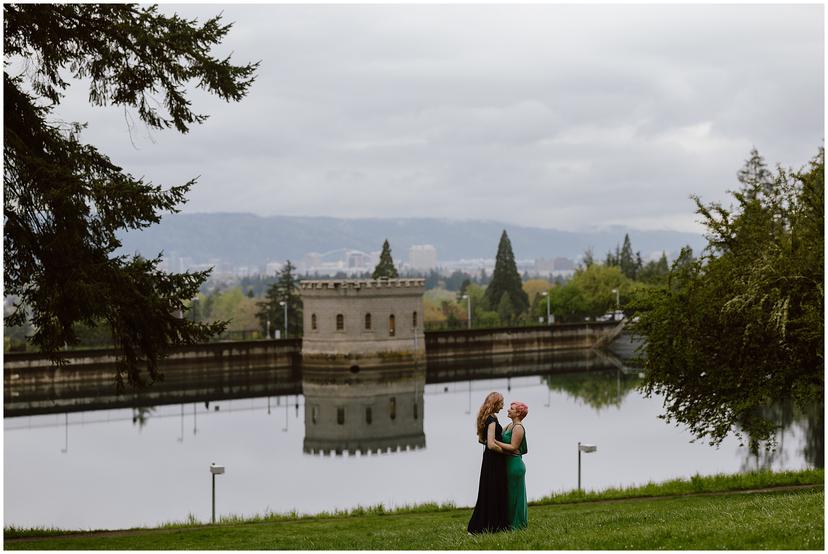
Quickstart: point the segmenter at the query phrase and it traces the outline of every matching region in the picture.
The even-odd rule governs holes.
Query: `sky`
[[[824,139],[824,8],[820,5],[358,5],[162,5],[162,11],[203,20],[220,12],[234,27],[215,52],[239,64],[262,60],[256,81],[242,102],[228,103],[191,88],[194,109],[211,117],[184,136],[174,131],[150,131],[122,107],[90,108],[84,82],[71,87],[56,114],[90,124],[83,136],[127,170],[166,187],[200,176],[182,211],[347,217],[427,217],[494,220],[520,225],[578,231],[607,226],[701,232],[690,196],[729,203],[727,191],[737,188],[736,173],[755,146],[771,166],[801,167],[816,154]]]

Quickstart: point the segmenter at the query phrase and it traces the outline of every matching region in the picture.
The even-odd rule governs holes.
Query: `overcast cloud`
[[[699,230],[688,195],[697,193],[706,201],[726,200],[726,190],[736,186],[735,174],[755,145],[770,164],[800,167],[814,156],[824,137],[823,7],[755,5],[471,6],[167,5],[162,10],[202,19],[220,12],[235,26],[217,53],[232,53],[235,63],[262,60],[259,77],[245,100],[229,104],[195,91],[192,96],[196,109],[212,115],[207,123],[182,136],[172,131],[148,133],[140,124],[129,133],[122,108],[88,108],[84,86],[73,87],[59,113],[63,118],[89,121],[86,137],[131,172],[167,186],[201,175],[183,211],[355,217],[435,217],[500,220],[516,224],[577,230],[615,223],[643,229]]]

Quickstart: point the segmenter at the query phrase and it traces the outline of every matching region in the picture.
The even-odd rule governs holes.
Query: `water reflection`
[[[139,431],[143,430],[143,429],[147,424],[150,416],[155,412],[156,408],[153,406],[140,406],[132,409],[133,410],[132,421],[134,425],[138,425]]]
[[[608,407],[620,408],[624,400],[630,392],[634,391],[642,380],[641,374],[636,370],[628,370],[616,369],[612,370],[585,371],[562,374],[547,375],[542,378],[550,391],[562,392],[599,411]]]
[[[782,402],[763,409],[763,415],[772,421],[776,422],[778,431],[777,437],[778,443],[775,448],[766,448],[749,439],[749,446],[743,448],[744,452],[741,471],[760,470],[768,470],[788,465],[792,452],[785,446],[786,440],[795,439],[794,444],[802,444],[801,448],[792,454],[797,457],[801,455],[810,467],[824,468],[824,407],[822,403],[815,403],[806,409],[799,408],[792,402]],[[795,440],[801,436],[803,440]]]
[[[346,372],[341,375],[308,373],[302,383],[305,400],[305,433],[302,450],[309,454],[372,454],[424,448],[426,443],[423,425],[425,370],[413,369],[389,375],[387,371],[375,369],[363,369],[354,373]]]

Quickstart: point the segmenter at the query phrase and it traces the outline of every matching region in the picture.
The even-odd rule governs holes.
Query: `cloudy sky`
[[[90,122],[85,136],[131,172],[167,186],[201,175],[184,212],[250,212],[262,215],[323,215],[339,217],[434,217],[500,220],[516,224],[574,230],[617,224],[646,229],[700,230],[688,195],[697,193],[706,201],[727,200],[726,190],[736,187],[735,174],[754,145],[771,164],[800,167],[814,155],[824,139],[824,19],[822,6],[766,5],[585,5],[468,6],[166,5],[162,10],[202,19],[219,12],[236,24],[216,54],[232,53],[236,63],[261,60],[259,76],[247,98],[231,105],[194,91],[194,106],[211,118],[187,135],[150,131],[138,124],[130,131],[122,108],[88,108],[84,86],[73,87],[59,112],[62,117]]]

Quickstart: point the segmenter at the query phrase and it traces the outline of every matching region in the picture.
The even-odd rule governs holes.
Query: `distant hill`
[[[345,248],[369,252],[379,250],[384,239],[388,238],[396,261],[407,261],[409,247],[415,244],[430,244],[435,246],[440,261],[477,258],[495,258],[500,233],[506,228],[517,259],[551,258],[559,256],[575,259],[591,246],[596,259],[602,260],[608,251],[623,242],[624,233],[629,233],[634,250],[646,257],[655,252],[666,251],[672,260],[686,243],[698,252],[705,244],[704,238],[696,234],[671,231],[644,231],[617,226],[593,232],[573,232],[519,226],[492,221],[461,221],[423,218],[393,219],[370,218],[360,219],[341,219],[328,217],[260,216],[241,213],[211,213],[207,214],[173,214],[162,219],[161,223],[140,231],[132,231],[121,236],[123,246],[121,253],[140,253],[145,256],[153,256],[164,250],[166,254],[192,258],[196,264],[217,258],[232,265],[262,265],[268,261],[299,260],[308,252],[322,253]]]

